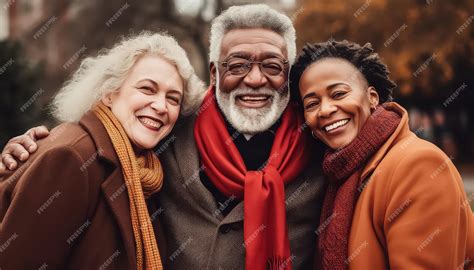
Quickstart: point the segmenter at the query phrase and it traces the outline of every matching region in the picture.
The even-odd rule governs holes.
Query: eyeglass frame
[[[265,75],[267,77],[275,77],[281,75],[285,70],[285,68],[289,67],[289,61],[281,57],[275,56],[270,57],[265,59],[261,61],[254,61],[243,57],[229,56],[229,57],[225,59],[222,61],[218,61],[219,64],[223,67],[233,76],[239,77],[241,78],[247,76],[248,74],[251,70],[254,64],[257,64],[261,73]],[[232,58],[239,58],[248,61],[249,66],[248,71],[244,73],[241,75],[232,74],[228,68],[227,62],[228,63],[230,59],[234,59]],[[273,58],[278,59],[282,61],[283,65],[283,69],[281,70],[279,74],[273,75],[268,74],[262,70],[262,62],[268,59],[272,59]]]

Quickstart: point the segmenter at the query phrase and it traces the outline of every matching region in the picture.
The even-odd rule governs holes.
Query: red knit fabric
[[[397,113],[387,110],[383,106],[379,106],[367,120],[356,138],[347,146],[337,151],[329,150],[326,152],[323,163],[323,170],[329,181],[329,185],[326,192],[323,205],[320,222],[320,226],[317,231],[319,235],[318,245],[319,255],[323,269],[348,269],[348,243],[351,224],[356,203],[360,194],[360,177],[364,166],[369,159],[385,142],[396,129],[399,123],[401,118]]]
[[[205,172],[213,184],[226,196],[234,196],[244,201],[244,243],[242,243],[246,250],[246,269],[291,269],[291,263],[285,207],[285,190],[284,185],[291,181],[306,167],[309,157],[309,137],[300,131],[304,122],[296,104],[290,104],[282,115],[281,124],[276,133],[271,152],[266,164],[262,164],[262,169],[258,171],[248,171],[238,150],[234,144],[226,127],[225,121],[219,110],[215,97],[215,91],[211,87],[203,102],[195,124],[194,133],[197,146]]]

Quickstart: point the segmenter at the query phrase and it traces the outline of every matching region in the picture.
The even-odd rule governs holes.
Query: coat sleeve
[[[438,149],[424,147],[406,154],[393,171],[387,196],[387,204],[384,222],[384,228],[390,266],[391,269],[463,269],[463,264],[467,261],[466,254],[468,247],[467,239],[469,234],[472,234],[472,213],[469,205],[465,205],[466,195],[463,189],[461,177],[450,159]]]
[[[77,151],[70,147],[62,147],[47,151],[29,164],[25,163],[22,167],[27,166],[18,174],[14,174],[0,182],[0,244],[0,269],[36,269],[40,268],[55,269],[63,268],[70,252],[73,248],[74,241],[87,226],[88,200],[88,184],[87,170],[80,170],[84,163]]]

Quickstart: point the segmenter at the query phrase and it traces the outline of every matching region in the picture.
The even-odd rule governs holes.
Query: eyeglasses
[[[288,61],[277,57],[268,58],[261,61],[252,61],[248,59],[237,57],[232,57],[219,63],[233,76],[243,77],[247,75],[250,71],[253,65],[254,64],[258,64],[260,71],[268,77],[278,76],[285,70],[288,65]]]

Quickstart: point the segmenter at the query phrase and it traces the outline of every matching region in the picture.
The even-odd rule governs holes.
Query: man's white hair
[[[61,121],[76,122],[99,101],[105,96],[118,90],[125,80],[130,70],[141,56],[148,54],[159,56],[175,65],[184,83],[183,100],[181,110],[181,115],[188,115],[194,112],[200,104],[205,93],[204,84],[196,75],[183,48],[179,46],[176,40],[168,34],[147,32],[143,32],[137,35],[125,38],[110,49],[101,50],[97,56],[84,59],[78,69],[59,91],[51,104],[53,117]]]
[[[210,42],[210,53],[209,57],[211,62],[217,63],[220,55],[223,36],[232,29],[241,29],[260,28],[273,30],[284,38],[287,48],[287,57],[291,66],[294,62],[296,57],[296,38],[295,29],[290,18],[287,16],[263,4],[250,4],[252,5],[233,6],[229,8],[213,20],[211,27]]]

